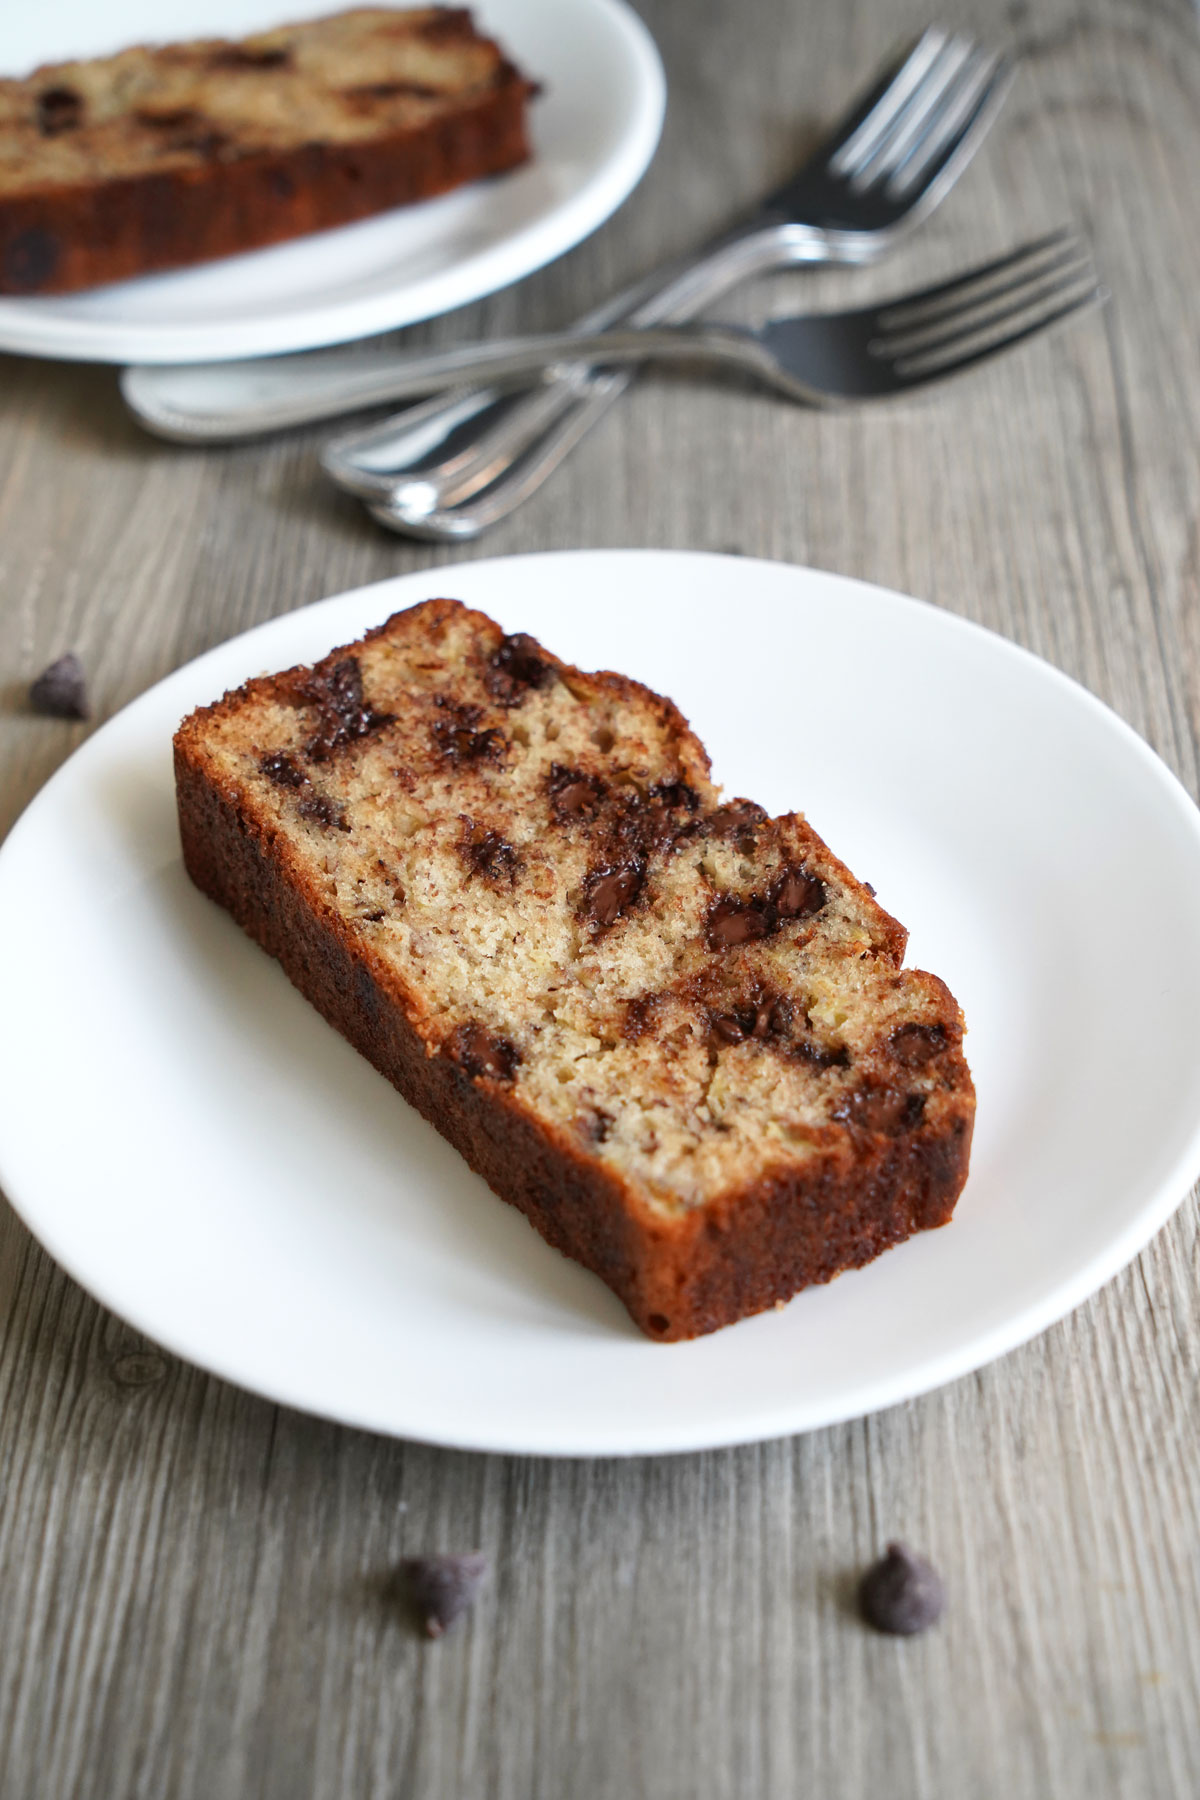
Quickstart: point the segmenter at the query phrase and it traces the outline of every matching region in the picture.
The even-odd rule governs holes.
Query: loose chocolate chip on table
[[[944,1610],[945,1596],[942,1580],[930,1562],[898,1541],[887,1545],[886,1555],[866,1571],[858,1592],[863,1617],[878,1630],[895,1635],[914,1635],[934,1624]]]
[[[84,672],[78,656],[72,652],[68,652],[51,663],[31,685],[29,692],[31,704],[40,712],[57,717],[87,719],[90,715]]]
[[[427,1635],[432,1638],[440,1637],[470,1607],[487,1572],[487,1559],[480,1553],[463,1554],[436,1554],[403,1559],[401,1568],[407,1583],[409,1597]]]

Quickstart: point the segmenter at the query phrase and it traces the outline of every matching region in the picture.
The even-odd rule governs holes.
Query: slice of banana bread
[[[936,976],[901,968],[906,935],[797,813],[772,819],[749,800],[721,801],[703,748],[673,704],[619,674],[585,674],[456,602],[439,598],[409,610],[317,664],[253,682],[185,719],[175,739],[179,815],[186,868],[281,963],[295,984],[548,1240],[601,1275],[651,1336],[689,1338],[770,1306],[950,1217],[967,1172],[974,1104],[957,1003]]]
[[[468,10],[364,8],[264,32],[240,41],[208,40],[129,49],[115,56],[43,67],[25,80],[0,79],[0,294],[53,294],[227,255],[362,218],[516,166],[528,157],[525,112],[531,88],[494,42],[477,34]]]

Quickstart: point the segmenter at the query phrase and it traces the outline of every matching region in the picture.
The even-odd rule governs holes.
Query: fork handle
[[[563,362],[578,357],[607,364],[643,362],[649,360],[712,360],[733,363],[770,379],[775,364],[752,333],[728,325],[689,325],[616,328],[599,333],[555,332],[520,336],[413,356],[395,364],[388,378],[392,393],[398,398],[423,395],[442,389],[457,389],[467,378],[497,385],[521,381],[535,374],[547,374],[554,380]]]
[[[533,491],[612,406],[634,377],[635,370],[598,370],[580,361],[557,370],[526,398],[489,403],[483,395],[470,422],[455,430],[453,453],[430,468],[420,466],[432,450],[428,434],[437,406],[434,401],[338,437],[327,446],[321,461],[335,482],[369,503],[412,510],[429,520],[487,490],[486,523],[504,516]],[[646,294],[647,283],[581,321],[581,326],[606,325],[618,318],[638,326],[690,320],[744,280],[788,264],[871,259],[875,246],[838,241],[818,229],[786,220],[744,228],[723,238]],[[452,393],[447,407],[470,405],[470,394]],[[513,471],[513,483],[507,503],[497,486]],[[455,537],[475,535],[475,529],[454,528],[444,534]]]

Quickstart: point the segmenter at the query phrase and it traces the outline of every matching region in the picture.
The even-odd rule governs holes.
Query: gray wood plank
[[[164,1356],[75,1288],[0,1204],[0,1791],[7,1800],[390,1796],[502,1800],[715,1800],[722,1795],[1175,1797],[1200,1793],[1200,1259],[1194,1198],[1129,1269],[1069,1319],[1000,1363],[918,1402],[800,1439],[694,1457],[575,1463],[453,1454],[355,1433],[270,1406]],[[0,832],[89,729],[30,716],[22,701],[29,677],[68,646],[84,655],[101,719],[185,659],[254,622],[363,581],[480,555],[597,544],[729,549],[829,567],[917,593],[1018,640],[1085,683],[1149,739],[1195,795],[1200,787],[1200,348],[1194,174],[1200,142],[1200,44],[1190,3],[963,1],[956,18],[1021,41],[1026,65],[1003,122],[953,200],[885,271],[790,276],[735,303],[738,317],[904,286],[1074,217],[1091,230],[1113,301],[1105,314],[926,399],[868,415],[806,415],[740,386],[647,376],[531,505],[478,545],[454,552],[386,537],[318,479],[312,433],[221,453],[170,449],[141,437],[123,415],[110,372],[4,359],[0,371]],[[586,244],[518,288],[413,331],[414,343],[554,323],[722,221],[779,178],[884,49],[925,20],[917,0],[798,9],[776,0],[707,8],[645,0],[670,73],[671,108],[660,158],[626,208]],[[907,1644],[868,1635],[851,1608],[856,1572],[894,1534],[924,1547],[945,1570],[951,1605],[938,1631]],[[398,1557],[428,1548],[484,1548],[494,1575],[466,1626],[434,1646],[417,1638],[389,1590]]]

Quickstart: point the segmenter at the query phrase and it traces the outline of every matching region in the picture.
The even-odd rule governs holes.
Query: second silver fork
[[[652,292],[632,307],[626,295],[580,322],[581,332],[621,322],[643,326],[692,320],[747,277],[802,262],[863,262],[874,259],[942,198],[964,168],[1004,98],[1013,71],[1007,59],[931,28],[849,113],[799,174],[767,200],[751,220]],[[632,371],[566,364],[549,371],[541,387],[518,399],[459,392],[447,402],[443,395],[369,429],[341,436],[326,448],[323,463],[336,482],[366,501],[379,521],[406,534],[436,539],[474,537],[524,502],[605,414],[633,378]],[[458,440],[447,457],[444,434],[447,425]],[[428,462],[431,435],[442,455]]]

